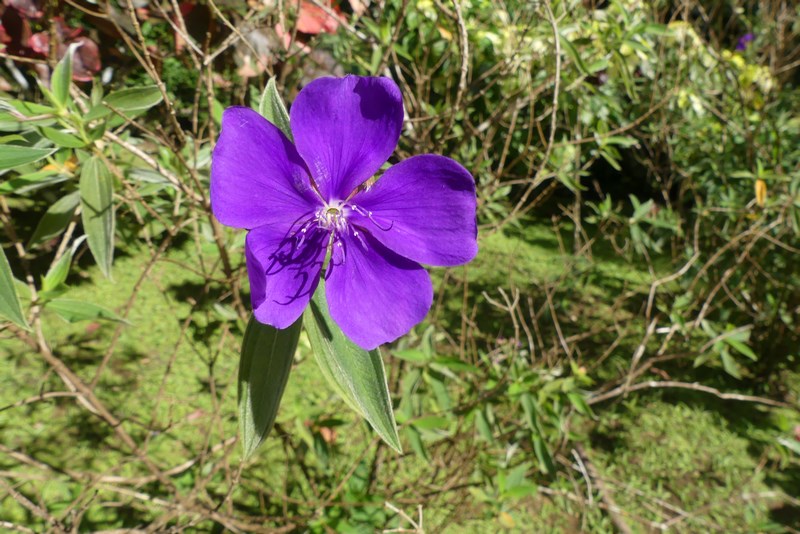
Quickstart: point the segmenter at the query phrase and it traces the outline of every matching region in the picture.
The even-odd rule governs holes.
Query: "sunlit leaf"
[[[132,111],[146,110],[160,103],[163,98],[162,93],[156,85],[136,87],[128,88],[113,92],[105,97],[104,103],[117,110],[125,112]]]
[[[0,146],[0,170],[8,169],[35,162],[41,160],[57,151],[57,148],[43,148],[4,144]]]
[[[396,426],[382,359],[377,349],[367,352],[356,345],[346,337],[330,317],[324,291],[324,283],[321,281],[305,313],[307,330],[312,349],[324,376],[344,400],[355,410],[364,417],[387,444],[400,453],[401,447]]]
[[[290,372],[302,325],[302,317],[286,329],[281,330],[258,322],[255,317],[251,317],[244,335],[239,364],[238,387],[239,425],[241,435],[244,459],[249,458],[267,436],[274,424],[277,413]]]
[[[84,162],[80,180],[80,194],[82,222],[90,250],[98,265],[105,276],[110,278],[114,249],[114,229],[115,225],[113,203],[113,180],[107,167],[98,157],[91,157]]]
[[[289,140],[293,139],[290,126],[289,115],[277,89],[275,78],[273,75],[269,80],[262,94],[259,105],[259,113],[276,126],[286,135]]]
[[[67,322],[72,323],[89,320],[106,320],[127,323],[127,321],[114,312],[103,307],[95,304],[77,300],[56,298],[50,301],[46,304],[46,308],[56,313]]]
[[[22,310],[11,269],[4,251],[0,246],[0,316],[4,317],[23,329],[29,329],[28,325]]]

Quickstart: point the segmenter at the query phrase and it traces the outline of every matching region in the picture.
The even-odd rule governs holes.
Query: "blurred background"
[[[800,351],[800,88],[800,7],[787,0],[605,0],[197,0],[3,0],[0,34],[0,238],[7,263],[0,276],[0,530],[27,532],[151,531],[176,532],[797,532],[800,524]],[[393,163],[418,153],[441,153],[460,161],[477,179],[480,254],[464,268],[434,269],[435,305],[424,323],[383,351],[404,453],[395,453],[328,388],[303,336],[274,430],[253,458],[243,463],[237,437],[237,365],[250,304],[243,255],[244,233],[221,227],[207,205],[209,164],[222,110],[229,105],[255,106],[271,75],[288,106],[302,86],[318,76],[349,74],[391,76],[402,89],[407,118]],[[54,66],[72,50],[71,71]]]

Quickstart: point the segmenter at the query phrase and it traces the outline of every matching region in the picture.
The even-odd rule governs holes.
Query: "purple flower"
[[[436,155],[417,155],[387,169],[374,185],[365,185],[393,153],[402,130],[403,110],[401,91],[390,78],[319,78],[302,89],[291,107],[290,122],[294,145],[279,129],[250,108],[230,107],[223,114],[221,135],[213,152],[211,174],[211,206],[216,217],[225,225],[248,229],[245,250],[254,314],[259,322],[286,329],[302,314],[318,284],[327,248],[332,249],[324,286],[332,318],[352,341],[367,350],[400,337],[425,317],[434,298],[430,278],[420,263],[438,266],[453,266],[468,262],[477,254],[475,183],[469,172],[452,159]]]
[[[746,33],[739,38],[735,47],[737,51],[744,51],[748,47],[749,43],[753,41],[755,37],[753,33]]]

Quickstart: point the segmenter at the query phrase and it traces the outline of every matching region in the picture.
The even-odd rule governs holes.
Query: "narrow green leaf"
[[[16,289],[14,280],[11,269],[3,249],[0,246],[0,316],[4,317],[23,329],[29,330],[30,329],[24,316]]]
[[[532,441],[535,454],[539,462],[540,470],[544,473],[549,474],[555,472],[555,467],[548,449],[542,437],[538,435],[532,435]]]
[[[741,341],[730,337],[723,340],[740,353],[753,361],[757,361],[758,357],[752,349],[748,345]]]
[[[484,411],[480,409],[476,409],[475,414],[475,423],[479,434],[483,439],[489,443],[494,443],[494,436],[492,431],[492,427],[488,419],[484,413]]]
[[[800,443],[793,438],[784,438],[782,437],[777,439],[778,442],[785,447],[791,450],[796,454],[800,455]]]
[[[48,271],[42,281],[42,292],[50,292],[56,290],[59,286],[65,282],[69,272],[74,249],[70,247]]]
[[[29,242],[29,247],[45,242],[61,234],[71,220],[80,201],[80,191],[74,191],[61,198],[49,207],[39,222]]]
[[[259,113],[276,126],[285,134],[291,142],[293,139],[290,126],[289,115],[277,89],[275,78],[273,75],[269,80],[262,94],[258,109]]]
[[[591,409],[588,404],[585,400],[583,395],[577,392],[568,392],[567,395],[570,402],[577,411],[581,414],[589,417],[593,417],[594,415]]]
[[[161,92],[155,84],[150,86],[136,87],[128,88],[113,92],[105,97],[104,103],[113,108],[119,111],[135,111],[148,109],[156,105],[162,101],[163,97]]]
[[[92,107],[83,117],[84,121],[88,122],[93,120],[102,118],[108,116],[112,111],[101,103]]]
[[[20,195],[66,181],[70,178],[67,174],[61,173],[54,169],[46,169],[39,171],[19,176],[10,179],[0,184],[0,194],[8,194],[12,193]]]
[[[57,148],[43,148],[4,144],[6,145],[0,145],[0,170],[4,170],[35,162],[40,160],[56,152]]]
[[[424,351],[417,349],[403,349],[403,350],[392,351],[392,356],[413,363],[426,363],[431,359]]]
[[[266,437],[272,428],[288,378],[302,325],[302,317],[286,329],[281,330],[260,323],[252,316],[245,331],[240,358],[238,382],[239,425],[242,442],[244,459],[249,458]]]
[[[589,73],[589,70],[585,64],[580,54],[572,42],[568,39],[563,36],[560,36],[560,41],[562,48],[572,60],[575,64],[581,73],[585,75]]]
[[[413,426],[407,426],[404,430],[409,440],[412,449],[419,457],[427,462],[430,462],[430,458],[422,440],[421,435]]]
[[[69,47],[62,59],[58,63],[54,69],[51,78],[51,96],[53,100],[53,104],[60,109],[65,109],[70,99],[69,90],[72,79],[72,61],[75,50],[81,45],[78,43],[72,43]]]
[[[725,372],[734,377],[740,380],[742,377],[739,365],[730,353],[726,349],[722,349],[720,353],[721,358],[723,366]]]
[[[98,265],[105,276],[110,278],[114,247],[114,234],[113,181],[109,171],[103,162],[95,156],[84,162],[80,180],[80,194],[82,222],[90,250]]]
[[[412,421],[412,423],[416,428],[424,430],[445,430],[449,425],[449,421],[446,417],[432,415],[430,416],[424,416]]]
[[[367,352],[356,345],[345,336],[329,315],[324,289],[324,281],[320,283],[306,311],[306,325],[312,349],[323,374],[338,393],[349,405],[366,419],[385,442],[398,452],[402,452],[395,421],[382,359],[377,349]]]
[[[78,137],[72,134],[64,132],[64,131],[50,127],[42,127],[41,130],[44,136],[59,146],[67,148],[82,148],[86,143]]]
[[[106,320],[118,322],[127,323],[127,321],[112,311],[98,305],[78,300],[57,298],[46,303],[46,308],[58,314],[61,318],[70,323],[74,323],[87,320]]]
[[[530,394],[526,393],[520,397],[527,424],[531,430],[531,437],[535,454],[539,462],[539,466],[541,471],[548,474],[554,472],[555,468],[553,461],[542,435],[541,429],[538,420],[538,409],[536,403]]]

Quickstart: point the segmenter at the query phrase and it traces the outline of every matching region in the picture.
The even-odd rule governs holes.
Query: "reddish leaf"
[[[297,30],[304,33],[315,35],[321,33],[334,33],[337,29],[339,25],[338,19],[313,3],[303,0],[300,5],[297,22]],[[331,8],[335,13],[340,14],[338,7]]]

